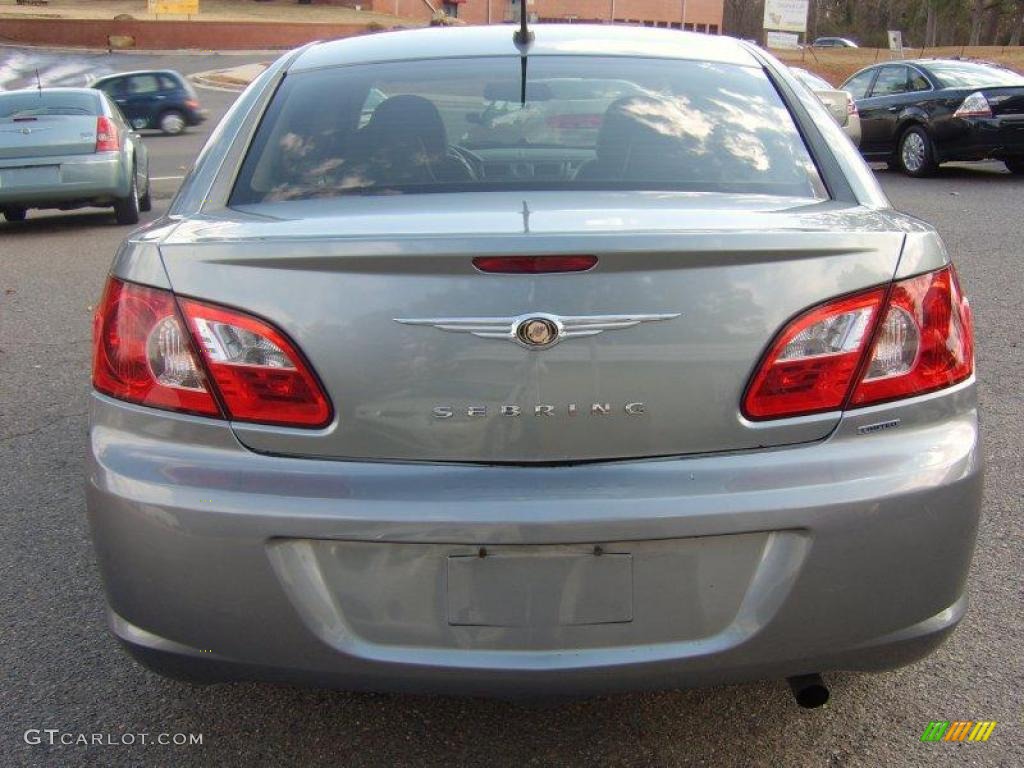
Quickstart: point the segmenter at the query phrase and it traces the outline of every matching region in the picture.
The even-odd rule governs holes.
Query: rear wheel
[[[1024,157],[1019,159],[1013,159],[1005,160],[1004,163],[1008,170],[1012,173],[1018,175],[1024,175]]]
[[[934,151],[933,143],[925,129],[917,124],[908,128],[901,137],[899,142],[896,159],[901,170],[906,174],[913,177],[923,177],[934,173],[937,167]]]
[[[127,197],[118,199],[115,202],[114,208],[117,224],[129,225],[138,223],[140,210],[140,198],[139,200],[137,177],[133,167],[131,175],[131,180],[129,193]]]
[[[170,110],[160,115],[159,122],[159,126],[160,130],[169,135],[176,135],[182,133],[186,127],[186,122],[184,114],[176,110]]]
[[[15,208],[4,208],[2,211],[5,219],[10,222],[23,222],[26,218],[26,208],[17,207]]]

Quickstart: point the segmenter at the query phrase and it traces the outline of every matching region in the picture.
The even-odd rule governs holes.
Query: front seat
[[[386,99],[377,106],[366,126],[360,130],[357,139],[365,174],[375,186],[466,182],[475,179],[470,166],[449,148],[445,126],[437,109],[428,99],[414,95],[398,95]]]

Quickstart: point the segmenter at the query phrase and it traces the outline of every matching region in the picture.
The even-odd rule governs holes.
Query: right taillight
[[[801,314],[784,328],[767,352],[749,384],[743,400],[743,415],[754,420],[785,418],[861,406],[922,394],[954,384],[969,377],[973,370],[973,344],[970,311],[951,266],[927,274],[897,282],[888,291],[882,287],[832,301]]]
[[[95,152],[116,152],[120,150],[118,131],[116,124],[110,118],[100,115],[97,119]]]
[[[947,268],[896,283],[891,292],[886,313],[879,326],[865,370],[850,400],[851,406],[861,406],[925,393],[946,387],[968,378],[973,373],[973,334],[970,308],[960,289],[955,270]]]
[[[293,427],[324,427],[332,417],[330,403],[312,371],[293,344],[272,325],[240,311],[186,299],[176,300],[171,292],[111,279],[98,306],[94,322],[93,382],[97,391],[134,403],[207,416]]]

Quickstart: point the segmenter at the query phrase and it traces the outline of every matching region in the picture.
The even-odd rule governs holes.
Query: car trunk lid
[[[987,100],[994,116],[1024,116],[1024,86],[1019,87],[993,87],[980,89]]]
[[[87,154],[95,150],[96,141],[97,117],[93,115],[41,115],[29,117],[0,118],[0,159],[15,159]]]
[[[813,441],[827,436],[838,421],[835,413],[753,424],[739,414],[743,389],[768,344],[787,319],[810,305],[892,279],[904,236],[884,223],[886,214],[841,204],[750,195],[577,193],[568,207],[563,193],[432,194],[429,213],[418,195],[270,203],[183,222],[160,247],[175,292],[243,309],[272,321],[300,346],[334,404],[336,421],[321,431],[233,423],[238,439],[254,450],[278,454],[338,458],[527,463],[599,460],[728,451]],[[531,350],[499,334],[476,334],[479,325],[522,316],[586,317],[608,328]],[[570,255],[596,255],[599,263],[590,271],[559,274],[484,274],[471,265],[475,256]]]

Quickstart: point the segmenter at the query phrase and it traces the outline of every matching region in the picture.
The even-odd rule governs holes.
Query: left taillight
[[[862,406],[919,395],[956,384],[973,373],[973,340],[970,307],[961,293],[954,268],[948,267],[858,294],[837,299],[803,313],[788,324],[773,342],[747,387],[742,406],[745,417],[755,420],[777,419]]]
[[[110,118],[100,115],[97,119],[95,152],[114,152],[119,151],[119,139],[117,126]]]
[[[93,384],[97,390],[107,395],[138,404],[220,418],[222,413],[212,393],[170,292],[110,279],[94,317]]]
[[[293,344],[271,324],[239,311],[188,299],[177,299],[168,291],[128,283],[111,278],[94,319],[93,384],[98,391],[133,403],[212,417],[292,427],[324,427],[332,417],[330,403],[310,368]]]

